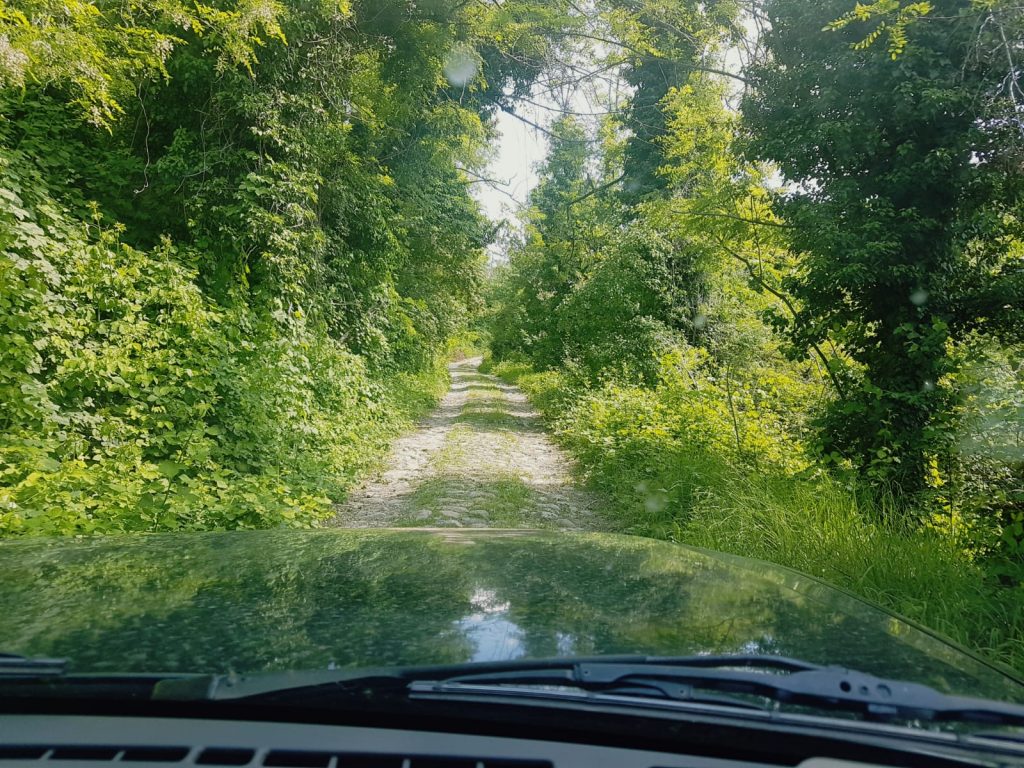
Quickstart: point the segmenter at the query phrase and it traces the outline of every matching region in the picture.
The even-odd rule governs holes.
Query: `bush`
[[[1024,587],[1003,586],[954,541],[929,530],[888,522],[896,517],[861,507],[852,491],[823,477],[812,479],[777,478],[731,472],[705,490],[676,525],[671,537],[688,544],[776,562],[819,577],[940,632],[996,660],[1024,671],[1024,653],[1019,642],[1020,627],[1024,627]]]
[[[1,158],[10,189],[0,194],[0,238],[6,246],[0,257],[0,534],[62,534],[312,525],[332,514],[331,505],[384,450],[394,433],[435,402],[446,376],[442,365],[418,374],[396,374],[383,383],[370,378],[361,359],[345,350],[297,313],[265,315],[240,302],[218,307],[198,288],[188,257],[166,244],[147,252],[119,244],[116,231],[90,231],[60,213],[41,180],[15,151]]]
[[[585,280],[575,287],[558,310],[558,330],[565,343],[566,356],[591,384],[614,372],[619,380],[652,384],[657,383],[659,358],[673,346],[679,335],[662,318],[673,316],[675,303],[672,290],[665,287],[673,284],[668,244],[644,232],[631,232],[619,242],[615,242],[607,255],[599,260]]]
[[[624,531],[771,561],[812,574],[936,630],[999,661],[1024,671],[1024,653],[1018,640],[1024,623],[1024,586],[1020,586],[1021,568],[1002,585],[991,568],[951,538],[926,528],[896,525],[883,509],[866,508],[856,490],[811,469],[783,419],[760,406],[756,412],[744,406],[737,430],[718,383],[699,377],[700,366],[689,366],[687,376],[666,377],[658,388],[613,385],[587,390],[560,372],[533,373],[525,363],[493,363],[492,372],[521,387],[554,427],[557,439],[577,461],[588,482],[613,501],[608,507]],[[673,358],[670,366],[678,372],[681,360]]]
[[[461,360],[482,355],[486,345],[485,334],[478,330],[467,329],[449,338],[445,348],[447,357],[452,360]]]

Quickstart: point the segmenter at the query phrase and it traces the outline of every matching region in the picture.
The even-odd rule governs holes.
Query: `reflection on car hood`
[[[803,574],[764,563],[641,538],[612,535],[445,529],[396,531],[341,530],[196,533],[86,539],[17,540],[0,543],[0,651],[69,658],[72,672],[247,672],[337,666],[423,665],[476,661],[609,654],[684,655],[699,653],[773,653],[925,683],[945,691],[1012,700],[1024,699],[1022,685],[963,651],[898,618]]]

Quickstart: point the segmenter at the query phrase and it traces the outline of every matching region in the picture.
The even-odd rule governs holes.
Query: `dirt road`
[[[569,462],[544,432],[539,417],[519,390],[479,371],[480,357],[450,364],[452,386],[438,408],[418,430],[396,441],[384,471],[354,492],[339,508],[332,525],[343,527],[451,527],[554,528],[570,530],[607,530],[594,497],[574,483]]]

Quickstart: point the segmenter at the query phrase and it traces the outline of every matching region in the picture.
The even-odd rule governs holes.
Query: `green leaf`
[[[158,462],[157,466],[160,473],[169,479],[173,479],[175,477],[181,472],[186,469],[186,465],[185,465],[169,460]]]

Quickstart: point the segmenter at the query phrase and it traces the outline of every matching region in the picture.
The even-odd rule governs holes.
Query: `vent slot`
[[[48,759],[53,760],[76,760],[99,761],[112,761],[122,749],[117,747],[99,746],[61,746],[53,749]]]
[[[205,765],[238,766],[246,765],[251,762],[255,754],[255,750],[244,748],[206,748],[196,759],[196,764]]]
[[[183,761],[188,756],[190,749],[182,747],[135,747],[125,749],[120,761],[137,762],[165,762],[170,763]]]
[[[268,753],[263,761],[263,765],[269,768],[327,768],[334,754],[325,752],[311,752],[279,750],[275,750]]]
[[[426,756],[411,756],[410,761],[410,768],[553,768],[553,764],[549,761],[537,760],[470,758],[459,756],[448,757]]]
[[[294,750],[270,750],[259,763],[264,768],[553,768],[551,761],[496,758],[492,759],[460,756],[439,756],[371,753],[346,753]],[[71,745],[0,745],[0,760],[40,761],[45,762],[51,760],[66,761],[180,763],[187,760],[192,750],[186,747],[162,746]],[[256,750],[242,747],[209,747],[202,750],[195,759],[195,765],[237,767],[250,765],[256,756]]]
[[[399,755],[367,754],[339,754],[337,757],[337,768],[403,768],[404,762],[404,758]]]
[[[49,747],[40,746],[18,745],[16,746],[0,746],[0,760],[40,760],[49,751]]]
[[[148,747],[105,745],[61,745],[55,746],[33,745],[0,746],[0,760],[42,760],[111,762],[118,760],[125,762],[152,762],[173,763],[185,761],[191,750],[185,747]]]

